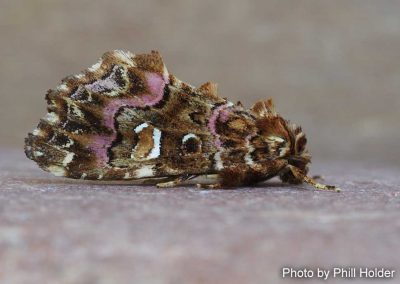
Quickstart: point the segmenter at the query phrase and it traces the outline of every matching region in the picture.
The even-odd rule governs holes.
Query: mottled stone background
[[[23,139],[45,112],[44,96],[47,89],[55,87],[65,75],[76,73],[96,62],[103,52],[114,49],[126,49],[138,54],[155,48],[161,52],[170,71],[181,79],[196,85],[209,80],[218,82],[220,95],[235,100],[240,100],[250,107],[256,100],[273,97],[280,112],[286,117],[302,125],[309,137],[311,151],[316,158],[342,158],[371,161],[375,160],[394,163],[400,159],[398,148],[400,108],[400,1],[370,0],[245,1],[241,0],[223,1],[204,0],[200,1],[175,0],[169,1],[132,1],[124,0],[104,1],[0,0],[0,109],[1,145],[22,147]]]

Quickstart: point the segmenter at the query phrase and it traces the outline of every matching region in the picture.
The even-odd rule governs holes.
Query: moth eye
[[[182,139],[182,149],[184,153],[191,154],[197,153],[201,152],[201,141],[199,137],[194,134],[186,134]]]

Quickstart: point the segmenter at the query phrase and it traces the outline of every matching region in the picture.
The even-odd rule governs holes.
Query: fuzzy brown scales
[[[257,102],[250,110],[245,110],[240,103],[234,104],[218,96],[216,84],[208,82],[197,88],[182,82],[168,72],[158,52],[153,51],[149,54],[136,55],[121,51],[105,52],[100,61],[80,74],[65,78],[57,88],[47,92],[48,113],[40,122],[38,126],[26,139],[25,151],[27,156],[38,163],[40,167],[58,176],[86,179],[113,180],[128,180],[166,178],[170,181],[157,184],[161,187],[175,186],[181,182],[202,175],[217,174],[217,183],[200,186],[211,188],[232,187],[257,183],[279,175],[283,181],[294,183],[307,182],[324,190],[334,188],[319,184],[306,176],[310,157],[305,148],[306,138],[300,127],[291,124],[276,113],[271,100]]]

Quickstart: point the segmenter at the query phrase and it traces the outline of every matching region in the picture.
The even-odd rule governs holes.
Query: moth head
[[[272,100],[268,98],[268,100],[258,102],[250,109],[256,118],[256,122],[258,130],[262,138],[268,144],[268,154],[273,158],[287,159],[288,165],[295,167],[305,174],[308,172],[308,164],[311,161],[311,157],[306,148],[307,139],[300,126],[298,126],[289,122],[276,113]],[[291,171],[284,169],[281,174],[281,177],[284,181],[295,182],[296,178],[291,173]]]
[[[295,167],[300,170],[304,174],[308,174],[308,165],[311,161],[311,156],[306,148],[307,139],[301,127],[294,124],[289,125],[292,142],[291,153],[288,159],[288,164]],[[290,174],[289,176],[291,177],[294,175]]]

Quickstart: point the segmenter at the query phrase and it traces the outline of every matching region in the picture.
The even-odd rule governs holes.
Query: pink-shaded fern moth
[[[301,128],[289,122],[276,113],[271,100],[259,101],[250,109],[246,109],[239,103],[235,104],[217,96],[216,84],[208,82],[197,88],[183,82],[168,72],[159,53],[153,50],[150,54],[133,55],[129,52],[116,50],[104,54],[100,61],[80,74],[64,78],[59,86],[49,91],[46,96],[48,113],[39,123],[38,127],[25,139],[25,154],[43,169],[56,175],[77,179],[104,180],[133,180],[144,179],[157,182],[158,178],[166,178],[156,184],[160,187],[170,187],[202,175],[216,175],[217,180],[211,184],[199,184],[205,188],[224,188],[255,184],[277,176],[287,183],[308,183],[319,189],[340,190],[334,186],[322,185],[306,175],[311,157],[305,148],[306,138]]]

